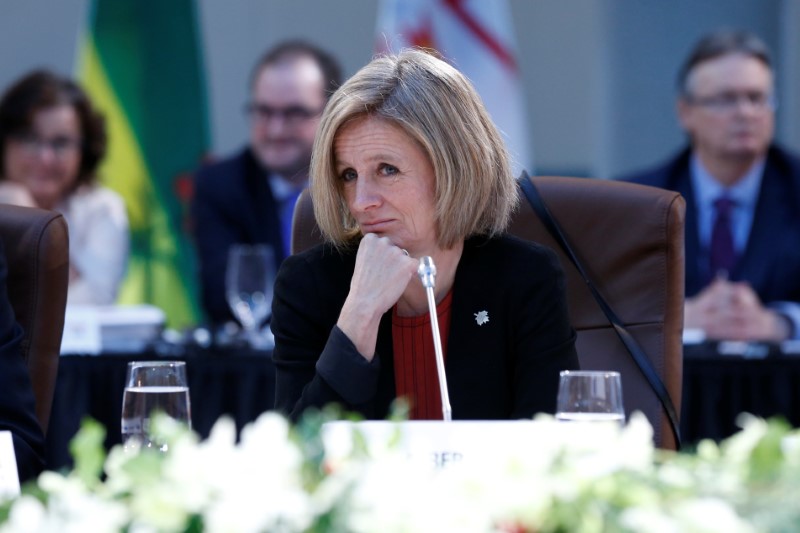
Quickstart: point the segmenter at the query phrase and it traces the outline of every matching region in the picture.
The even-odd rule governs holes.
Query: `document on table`
[[[0,431],[0,501],[16,497],[20,494],[20,487],[11,431]]]

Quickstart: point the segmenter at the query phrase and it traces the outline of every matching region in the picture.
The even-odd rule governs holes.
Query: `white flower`
[[[361,464],[357,483],[348,502],[348,518],[346,526],[347,531],[360,532],[418,533],[448,531],[471,532],[488,531],[491,524],[489,520],[490,514],[478,500],[465,500],[464,485],[459,475],[460,469],[435,470],[417,461],[410,462],[401,452],[393,456],[385,455],[378,461],[368,461]]]
[[[22,495],[15,503],[10,511],[8,521],[0,526],[0,533],[33,533],[47,530],[43,527],[46,521],[46,509],[39,500],[30,496]]]
[[[91,479],[91,467],[66,475],[49,472],[40,475],[37,488],[45,502],[24,494],[8,504],[8,518],[0,526],[0,532],[118,532],[141,533],[183,531],[193,519],[206,531],[228,533],[318,531],[386,532],[390,533],[458,531],[466,533],[515,529],[588,532],[608,530],[656,533],[702,533],[719,531],[746,533],[756,530],[792,530],[800,516],[791,506],[800,493],[800,432],[789,433],[784,426],[753,418],[743,419],[744,430],[719,446],[709,441],[701,443],[694,454],[655,451],[651,426],[641,414],[632,415],[627,426],[566,424],[545,416],[513,426],[511,435],[476,435],[475,442],[459,442],[452,451],[462,460],[434,469],[427,433],[411,435],[393,424],[330,424],[321,435],[325,448],[323,471],[305,478],[311,464],[303,454],[309,448],[296,445],[288,420],[269,412],[244,429],[237,445],[235,424],[228,418],[220,419],[204,442],[182,426],[167,421],[155,423],[170,452],[166,454],[113,449],[105,462],[106,479]]]
[[[189,511],[181,505],[181,498],[180,494],[182,487],[171,486],[165,481],[149,487],[139,487],[133,494],[129,504],[133,517],[133,526],[147,530],[151,528],[155,531],[180,531],[184,528],[189,516]]]
[[[39,486],[50,493],[43,519],[39,525],[38,531],[47,531],[74,532],[91,531],[100,533],[121,531],[128,520],[130,514],[121,503],[108,500],[99,494],[90,492],[80,480],[74,477],[65,477],[55,473],[45,472],[39,478]],[[23,506],[23,513],[30,514],[30,508],[25,511],[24,507],[33,505],[22,497],[20,501],[27,501]]]
[[[207,531],[228,531],[232,532],[261,531],[269,529],[299,531],[308,527],[314,517],[309,496],[302,486],[301,467],[303,458],[298,448],[289,439],[289,426],[285,419],[274,413],[266,413],[243,430],[240,444],[232,453],[217,446],[208,447],[215,452],[209,459],[215,461],[217,465],[215,484],[216,496],[203,513]]]
[[[739,517],[730,504],[719,499],[707,498],[699,498],[697,499],[689,499],[680,504],[673,510],[676,521],[680,526],[680,531],[688,533],[715,533],[723,531],[727,533],[752,533],[755,529]]]
[[[737,418],[737,423],[744,429],[733,436],[726,440],[722,448],[727,459],[738,463],[742,463],[748,460],[754,448],[767,432],[768,427],[766,421],[746,413],[741,413]]]

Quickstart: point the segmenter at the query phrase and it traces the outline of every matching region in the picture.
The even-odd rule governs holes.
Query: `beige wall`
[[[779,138],[800,152],[800,41],[796,30],[800,25],[800,0],[635,0],[510,0],[515,22],[533,141],[533,151],[538,171],[580,175],[611,176],[663,159],[683,141],[672,111],[674,71],[693,40],[704,31],[721,25],[745,26],[760,33],[776,51],[781,105],[777,122]],[[367,62],[372,54],[376,2],[372,0],[198,0],[205,49],[213,149],[217,154],[234,150],[246,140],[246,129],[241,110],[246,94],[246,80],[253,62],[265,48],[286,37],[306,37],[332,50],[341,60],[348,75]],[[78,30],[86,12],[87,0],[3,0],[0,21],[0,85],[5,85],[33,66],[46,66],[71,73]]]

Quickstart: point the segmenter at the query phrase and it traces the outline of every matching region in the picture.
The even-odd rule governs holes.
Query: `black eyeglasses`
[[[291,106],[280,108],[258,103],[248,103],[245,107],[245,111],[251,119],[265,121],[271,120],[279,118],[288,124],[293,125],[298,124],[321,115],[322,109],[312,109],[302,106]]]
[[[743,103],[747,104],[757,111],[775,110],[777,106],[777,101],[774,95],[755,91],[742,93],[730,92],[726,92],[705,97],[688,96],[688,102],[692,105],[700,106],[706,108],[713,112],[726,113],[736,110]]]

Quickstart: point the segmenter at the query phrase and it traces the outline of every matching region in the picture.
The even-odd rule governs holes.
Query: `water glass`
[[[139,447],[152,448],[164,452],[168,451],[166,444],[157,442],[150,435],[150,417],[157,411],[191,427],[191,409],[185,362],[179,361],[135,361],[128,364],[122,407],[121,428],[123,445],[127,448]]]
[[[619,372],[609,371],[561,371],[557,400],[556,419],[563,421],[614,422],[620,425],[624,424],[625,417],[622,396],[621,378]]]
[[[243,327],[248,341],[256,348],[270,348],[270,340],[260,332],[261,325],[271,313],[271,309],[275,276],[275,261],[273,248],[268,245],[252,245],[238,244],[230,247],[226,272],[226,298],[232,311]]]

